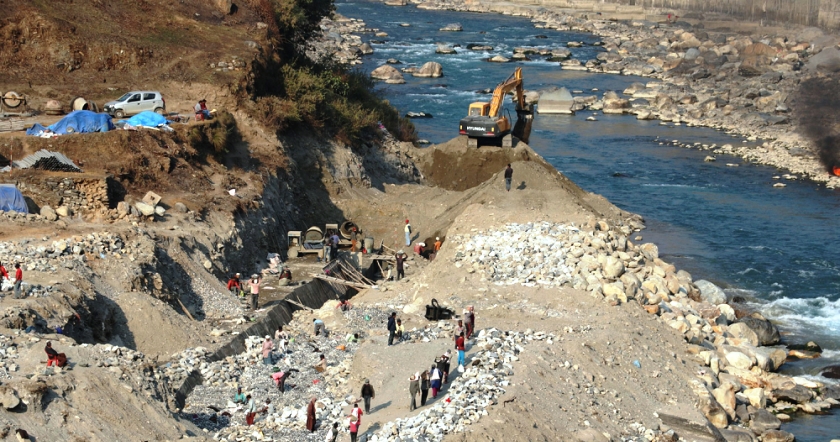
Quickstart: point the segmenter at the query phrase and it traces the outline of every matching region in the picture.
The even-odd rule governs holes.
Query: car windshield
[[[131,92],[125,94],[115,101],[122,102],[129,98],[133,93]]]

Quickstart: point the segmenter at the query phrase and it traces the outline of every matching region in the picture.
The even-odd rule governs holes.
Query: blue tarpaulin
[[[158,127],[169,123],[165,117],[152,111],[143,111],[125,121],[126,123],[135,127]]]
[[[14,185],[10,184],[0,184],[0,211],[14,211],[26,214],[28,214],[28,209],[24,197]]]
[[[110,116],[106,114],[83,110],[79,110],[72,112],[56,123],[46,128],[37,123],[31,128],[26,131],[27,135],[40,135],[47,130],[52,133],[59,135],[74,133],[81,133],[104,132],[115,129],[115,127]]]

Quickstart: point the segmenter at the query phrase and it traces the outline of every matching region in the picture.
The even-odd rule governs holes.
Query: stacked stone
[[[218,72],[238,71],[243,69],[247,67],[247,63],[236,56],[232,56],[230,61],[224,60],[209,64],[210,69],[213,69]]]

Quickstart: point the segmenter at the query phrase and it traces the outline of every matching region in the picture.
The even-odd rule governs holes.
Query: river
[[[785,364],[781,372],[810,376],[824,382],[833,382],[817,376],[821,367],[840,362],[840,248],[833,244],[840,231],[840,193],[804,180],[780,180],[788,185],[779,189],[772,186],[784,172],[768,167],[752,165],[737,157],[717,156],[717,162],[703,162],[707,152],[677,146],[673,143],[742,144],[747,141],[715,130],[636,120],[633,116],[613,116],[584,111],[574,116],[536,115],[529,145],[582,188],[602,195],[621,208],[644,216],[648,227],[642,234],[645,241],[656,242],[664,259],[690,272],[695,279],[707,279],[740,296],[780,326],[785,342],[817,341],[825,350],[822,359]],[[528,19],[501,15],[419,10],[413,6],[390,7],[374,1],[337,2],[337,11],[344,15],[364,19],[368,26],[387,32],[389,37],[364,36],[376,51],[363,59],[362,69],[367,73],[394,57],[403,63],[396,68],[437,60],[443,66],[444,78],[414,78],[406,74],[406,85],[380,85],[382,94],[402,112],[429,112],[434,118],[414,120],[421,138],[436,143],[457,137],[457,125],[472,101],[488,101],[490,96],[475,91],[493,87],[521,65],[526,89],[535,90],[564,86],[583,95],[622,90],[635,81],[652,81],[637,77],[560,70],[557,64],[535,55],[528,62],[490,63],[483,60],[499,53],[509,58],[515,46],[565,47],[567,41],[585,42],[581,48],[570,48],[574,58],[586,61],[602,51],[594,35],[534,28]],[[783,426],[801,441],[826,441],[825,435],[840,436],[840,415],[806,417]],[[438,41],[456,47],[458,54],[442,55],[434,53]],[[492,53],[468,51],[465,46],[471,42],[495,47]],[[463,32],[439,32],[439,28],[456,21],[463,26]],[[585,121],[592,115],[599,121]]]

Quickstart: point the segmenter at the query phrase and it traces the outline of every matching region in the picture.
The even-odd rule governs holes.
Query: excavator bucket
[[[528,104],[525,109],[517,109],[517,120],[511,134],[526,144],[528,143],[533,121],[533,108]]]

